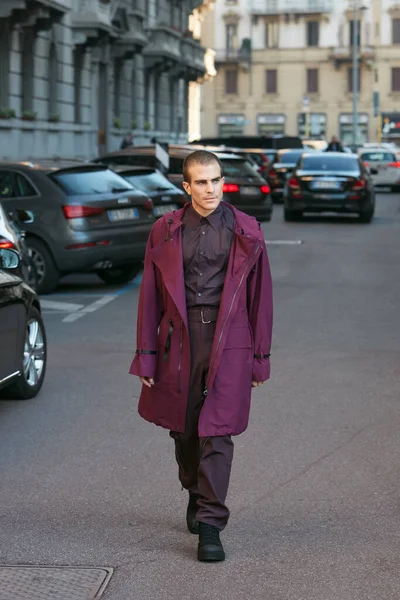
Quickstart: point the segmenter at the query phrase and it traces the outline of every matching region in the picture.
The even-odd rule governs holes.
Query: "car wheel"
[[[364,212],[361,213],[359,217],[361,223],[369,224],[372,220],[374,215],[374,208],[375,207],[371,206]]]
[[[47,343],[45,329],[41,314],[38,309],[33,307],[27,319],[23,352],[20,361],[20,367],[21,373],[14,383],[4,390],[5,396],[17,399],[24,400],[32,398],[36,396],[42,387],[46,369],[47,349]]]
[[[300,211],[295,211],[288,209],[285,206],[284,211],[284,220],[287,222],[292,222],[298,220],[302,217],[302,212]]]
[[[59,272],[55,264],[53,257],[45,244],[36,238],[32,237],[28,237],[26,240],[26,245],[28,246],[31,256],[31,260],[36,277],[36,292],[44,294],[51,293],[57,288],[60,276]]]
[[[98,277],[103,281],[108,284],[120,284],[127,283],[133,279],[140,272],[142,268],[141,262],[140,264],[118,267],[103,270],[97,272]]]

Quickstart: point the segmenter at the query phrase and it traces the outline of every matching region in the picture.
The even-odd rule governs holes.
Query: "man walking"
[[[340,141],[336,136],[332,136],[331,142],[330,142],[325,150],[325,152],[344,152],[344,150],[342,145]]]
[[[201,150],[190,153],[183,164],[184,186],[192,201],[183,208],[166,215],[155,223],[148,239],[138,311],[137,332],[137,348],[130,372],[139,376],[143,385],[139,403],[139,413],[145,419],[169,430],[174,441],[181,485],[189,492],[186,519],[190,533],[199,533],[198,559],[202,561],[223,561],[225,556],[219,535],[226,525],[230,514],[225,503],[228,489],[233,453],[232,436],[242,433],[247,428],[250,406],[251,389],[264,383],[270,376],[269,360],[272,328],[272,289],[269,265],[263,234],[257,221],[222,201],[224,179],[220,162],[215,154]]]

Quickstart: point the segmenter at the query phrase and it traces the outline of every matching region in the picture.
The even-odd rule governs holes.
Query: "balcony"
[[[251,52],[243,47],[239,49],[225,49],[215,50],[215,66],[230,65],[238,65],[240,64],[245,65],[250,63],[251,59]]]
[[[145,60],[145,67],[149,69],[162,71],[169,71],[178,63],[182,61],[180,41],[183,34],[175,30],[165,24],[159,24],[145,29],[149,40],[142,53]]]
[[[71,17],[71,24],[73,31],[73,42],[76,44],[95,45],[98,38],[107,35],[115,36],[116,32],[112,22],[112,5],[103,3],[98,0],[81,0],[80,12],[72,12]]]
[[[23,26],[32,27],[37,31],[50,29],[54,23],[58,21],[70,8],[68,0],[0,0],[0,19],[12,17],[13,21]]]
[[[180,76],[189,81],[195,81],[206,76],[207,70],[205,63],[205,59],[206,49],[201,46],[200,42],[196,40],[190,35],[187,34],[181,39],[180,44],[181,62],[176,67],[175,71],[176,76]]]
[[[336,67],[338,67],[343,63],[351,63],[353,60],[353,47],[350,45],[346,46],[342,46],[336,47],[331,49],[330,57],[334,62]],[[362,44],[358,51],[358,61],[364,62],[373,61],[375,58],[376,51],[374,46]]]
[[[117,38],[113,46],[112,52],[113,58],[131,58],[145,47],[148,42],[148,39],[144,27],[145,14],[139,10],[133,9],[126,15],[127,21],[128,29]]]
[[[283,14],[296,15],[321,14],[332,12],[334,5],[333,0],[250,0],[250,13],[254,15],[279,15]]]

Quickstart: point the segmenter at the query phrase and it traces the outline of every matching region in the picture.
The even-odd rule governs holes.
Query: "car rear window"
[[[378,151],[374,151],[376,152],[368,152],[362,153],[361,157],[363,161],[384,162],[392,162],[396,161],[396,158],[394,154],[386,152]]]
[[[302,151],[298,152],[285,152],[281,154],[278,155],[278,159],[280,163],[285,164],[290,164],[297,163],[297,162],[302,155],[304,151],[303,149]]]
[[[256,175],[254,168],[247,161],[224,159],[222,159],[223,173],[225,177],[234,178],[242,178],[255,177]]]
[[[55,181],[63,190],[68,196],[92,194],[100,194],[127,191],[133,189],[130,183],[126,181],[121,177],[109,169],[92,169],[87,171],[81,170],[55,173],[49,174],[49,177]]]
[[[356,157],[352,158],[350,155],[344,156],[328,156],[322,153],[315,156],[305,156],[302,161],[301,170],[320,171],[341,171],[350,172],[359,170],[359,164]]]
[[[121,176],[134,186],[148,193],[161,191],[176,190],[176,187],[171,184],[168,179],[158,172],[143,173],[139,172],[135,172],[121,173]]]

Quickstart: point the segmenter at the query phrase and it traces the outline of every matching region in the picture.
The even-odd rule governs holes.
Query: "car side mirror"
[[[0,268],[5,269],[17,269],[20,263],[20,258],[18,253],[14,250],[1,248],[0,251]]]
[[[17,211],[18,220],[22,223],[26,224],[30,224],[34,222],[35,217],[33,212],[29,210],[19,209]]]

